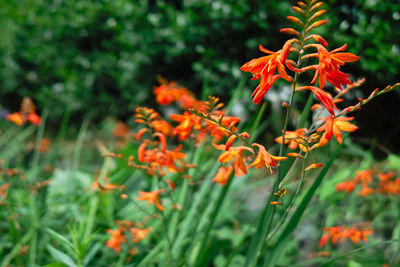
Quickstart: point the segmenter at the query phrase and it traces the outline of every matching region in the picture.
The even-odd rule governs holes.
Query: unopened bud
[[[304,28],[305,26],[304,22],[302,22],[299,18],[292,16],[287,16],[287,19],[292,22]]]
[[[302,158],[305,158],[301,155],[297,153],[288,153],[287,155],[291,157],[296,157],[304,159]]]
[[[313,169],[322,167],[324,165],[321,163],[316,163],[312,164],[305,169],[307,171]]]

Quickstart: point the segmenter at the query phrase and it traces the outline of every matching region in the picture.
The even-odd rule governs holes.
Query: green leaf
[[[399,170],[400,172],[400,156],[398,155],[393,154],[389,155],[389,156],[387,160],[388,160],[388,167],[392,169]]]
[[[55,248],[49,244],[48,243],[47,248],[52,256],[55,260],[61,262],[70,267],[77,267],[77,265],[70,256]]]
[[[68,248],[72,250],[74,250],[74,247],[72,243],[63,236],[59,234],[50,228],[46,228],[46,230],[57,242],[63,246]]]
[[[102,244],[100,243],[96,243],[90,250],[87,254],[83,259],[83,261],[82,261],[84,265],[90,264],[89,263],[97,253],[100,249],[102,246]]]

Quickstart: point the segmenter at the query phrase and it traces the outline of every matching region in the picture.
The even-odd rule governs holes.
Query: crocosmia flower
[[[250,164],[249,167],[250,168],[254,166],[257,168],[267,167],[270,171],[272,174],[272,171],[271,166],[276,168],[277,164],[277,161],[282,161],[286,159],[287,159],[287,157],[283,157],[275,156],[271,155],[265,148],[265,147],[259,144],[256,143],[252,145],[255,146],[259,149],[259,151],[253,163]]]
[[[314,65],[304,68],[304,70],[309,69],[313,69],[316,71],[312,81],[310,83],[314,84],[319,76],[319,87],[323,89],[327,80],[336,87],[341,89],[341,85],[351,84],[352,82],[347,78],[350,76],[338,70],[343,65],[347,62],[353,62],[358,61],[359,57],[351,53],[347,52],[340,52],[346,49],[347,45],[346,44],[330,52],[323,46],[319,44],[312,44],[311,46],[317,48],[318,52],[316,53],[307,55],[306,57],[317,57],[319,61],[319,65]]]
[[[265,95],[273,84],[277,79],[282,78],[290,82],[292,79],[286,72],[285,65],[290,69],[294,68],[288,63],[287,58],[289,54],[291,46],[295,39],[291,39],[286,42],[281,50],[274,52],[270,51],[266,49],[261,45],[259,47],[260,51],[270,55],[254,59],[244,64],[241,68],[242,72],[243,71],[249,72],[253,74],[253,79],[261,79],[260,83],[254,91],[251,97],[253,97],[253,103],[259,104]],[[274,75],[277,68],[278,70],[278,74]]]
[[[324,121],[325,119],[325,124],[324,124],[315,131],[320,132],[324,131],[323,135],[321,137],[320,142],[320,146],[322,146],[326,144],[332,137],[333,134],[340,145],[342,142],[342,136],[341,131],[350,132],[357,131],[358,127],[348,122],[349,121],[355,119],[352,117],[339,117],[335,118],[331,116],[326,117],[328,118],[323,118]]]

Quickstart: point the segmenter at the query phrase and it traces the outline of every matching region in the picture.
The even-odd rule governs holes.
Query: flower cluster
[[[121,245],[128,242],[128,239],[130,239],[132,243],[136,244],[145,239],[152,230],[151,228],[143,228],[142,224],[137,223],[133,223],[129,221],[123,220],[125,221],[116,221],[117,227],[116,229],[109,229],[106,231],[110,234],[110,238],[107,240],[106,245],[108,247],[119,253],[121,252]],[[129,254],[133,255],[137,253],[137,248],[133,247],[129,252]]]
[[[188,168],[194,167],[192,165],[187,163],[184,159],[187,154],[180,152],[182,145],[172,150],[168,149],[167,142],[167,138],[172,132],[172,126],[166,121],[160,118],[159,114],[152,109],[150,109],[141,107],[136,109],[136,122],[145,125],[136,135],[136,139],[143,142],[139,145],[137,159],[141,165],[133,164],[133,157],[129,161],[130,166],[133,167],[144,169],[151,175],[155,175],[160,177],[166,174],[166,170],[173,173],[183,172]],[[148,134],[149,138],[144,138],[144,134]]]
[[[320,248],[326,245],[326,243],[330,240],[332,244],[340,243],[347,239],[354,243],[365,242],[367,241],[367,236],[373,234],[373,231],[367,223],[363,223],[349,227],[344,225],[331,227],[327,227],[322,229],[325,233],[321,238],[318,244]]]
[[[219,162],[223,163],[213,180],[221,185],[226,184],[233,170],[236,177],[237,176],[241,176],[247,174],[247,169],[254,166],[257,168],[267,167],[272,174],[272,167],[276,167],[278,162],[286,159],[288,157],[276,156],[269,153],[263,145],[256,143],[251,144],[247,141],[251,136],[246,132],[238,133],[233,125],[236,125],[236,120],[232,122],[232,117],[229,117],[230,124],[225,122],[223,114],[218,119],[210,113],[193,111],[198,116],[205,119],[212,128],[211,134],[215,131],[223,133],[228,137],[225,144],[219,144],[212,143],[214,148],[223,152],[219,157]],[[233,146],[236,140],[241,140],[245,145]],[[246,163],[253,158],[253,162],[247,166]],[[245,152],[250,153],[250,155],[246,156]],[[233,165],[225,165],[233,162]]]
[[[320,114],[323,106],[331,115],[319,119],[324,123],[317,128],[301,128],[294,131],[287,131],[284,136],[279,137],[275,140],[280,143],[284,140],[292,150],[299,146],[305,153],[308,147],[313,148],[324,146],[334,136],[339,143],[343,143],[341,131],[352,132],[359,128],[349,123],[354,117],[344,117],[350,109],[346,108],[340,112],[336,104],[342,102],[341,97],[351,89],[357,86],[349,80],[350,76],[340,71],[340,67],[348,63],[357,61],[359,57],[349,52],[345,52],[346,44],[331,51],[327,49],[328,43],[322,36],[310,33],[313,29],[326,23],[326,20],[317,20],[326,10],[319,10],[323,2],[314,1],[307,5],[301,2],[292,8],[303,17],[307,18],[307,22],[293,16],[287,16],[288,20],[305,29],[302,33],[293,28],[285,28],[280,32],[294,35],[293,39],[286,41],[281,50],[274,52],[267,50],[260,44],[260,51],[270,55],[254,59],[244,64],[240,70],[252,73],[254,79],[260,79],[260,83],[254,91],[252,95],[254,103],[259,104],[272,85],[281,78],[291,83],[299,74],[314,70],[314,75],[309,85],[294,87],[294,93],[309,90],[322,105],[313,106],[312,110],[321,109]],[[325,89],[326,81],[334,86],[338,94],[334,97]],[[313,58],[319,60],[317,64],[302,66],[303,62]],[[291,54],[297,54],[298,62],[289,59]],[[295,78],[288,74],[288,70],[295,74]],[[311,142],[306,141],[312,135]],[[313,49],[317,52],[307,52]],[[312,147],[312,142],[318,142]],[[317,85],[313,85],[318,81]]]
[[[36,108],[32,101],[29,97],[24,97],[21,104],[20,110],[21,111],[6,115],[7,120],[8,120],[14,123],[19,126],[22,126],[29,122],[35,125],[39,125],[41,122],[41,117],[35,113]]]
[[[153,92],[156,97],[156,102],[161,105],[167,105],[171,104],[175,102],[181,107],[185,109],[192,108],[200,109],[200,108],[204,107],[204,103],[196,99],[193,93],[186,88],[173,81],[169,82],[162,78],[159,78],[160,86],[155,87]]]
[[[386,172],[386,173],[371,169],[369,170],[357,171],[354,179],[342,182],[336,185],[336,189],[338,192],[343,191],[350,193],[354,191],[358,187],[362,188],[358,192],[358,196],[365,196],[373,194],[382,194],[386,195],[391,194],[396,195],[400,193],[400,177],[396,176],[395,171]]]

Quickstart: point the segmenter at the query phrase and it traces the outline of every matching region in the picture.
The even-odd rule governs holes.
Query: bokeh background
[[[256,84],[249,81],[249,75],[242,73],[238,68],[250,59],[261,55],[257,48],[260,43],[270,50],[278,50],[289,36],[279,33],[279,29],[291,25],[284,18],[294,12],[290,9],[294,1],[238,0],[182,0],[178,1],[144,0],[10,0],[0,2],[0,97],[3,108],[16,111],[23,96],[30,96],[41,110],[46,106],[51,112],[48,123],[56,127],[62,117],[68,114],[77,128],[85,117],[93,121],[101,121],[110,115],[125,120],[131,116],[135,107],[144,103],[149,106],[154,104],[152,93],[153,86],[157,85],[157,75],[176,81],[192,90],[201,98],[212,93],[228,100],[235,87],[243,86],[244,108],[250,112],[255,109],[248,98]],[[347,1],[327,0],[324,7],[329,11],[323,17],[329,21],[320,33],[325,36],[332,49],[347,43],[349,51],[360,56],[360,62],[346,65],[345,72],[353,75],[353,80],[364,77],[368,80],[360,89],[357,96],[365,97],[376,88],[381,88],[399,81],[400,57],[400,2],[395,0],[357,0]],[[376,151],[377,156],[383,148],[393,152],[400,152],[400,140],[396,134],[400,131],[399,92],[393,92],[377,99],[357,114],[356,121],[362,130],[354,135],[358,142]],[[277,83],[275,90],[280,90],[281,84]]]

